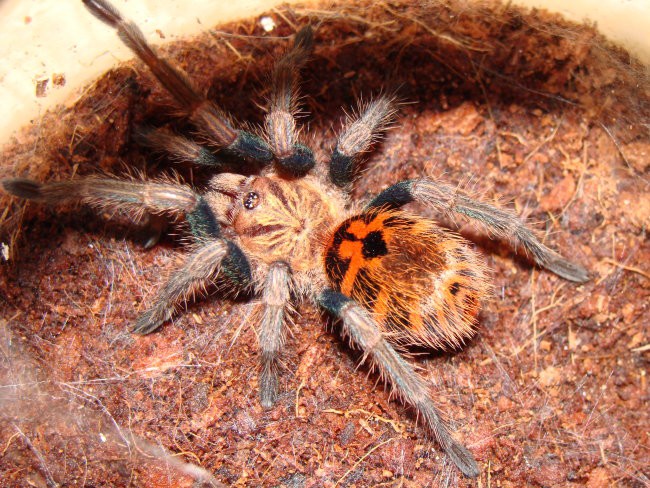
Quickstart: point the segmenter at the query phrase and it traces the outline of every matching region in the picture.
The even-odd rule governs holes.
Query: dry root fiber
[[[220,105],[241,119],[260,124],[267,69],[296,28],[309,22],[317,28],[315,53],[305,69],[305,122],[317,148],[330,147],[341,112],[359,97],[394,89],[403,101],[399,122],[368,160],[356,196],[423,173],[463,182],[490,199],[505,198],[548,233],[547,241],[592,271],[593,280],[578,287],[511,257],[506,247],[483,238],[480,248],[494,273],[496,295],[480,315],[480,335],[457,354],[423,355],[418,361],[461,437],[482,465],[481,486],[647,486],[650,481],[648,371],[650,270],[648,165],[650,161],[648,71],[586,26],[571,25],[552,15],[495,3],[377,1],[362,7],[331,3],[321,9],[293,7],[268,12],[278,27],[266,34],[257,18],[209,30],[195,39],[164,46],[162,50]],[[247,304],[210,297],[149,337],[134,337],[125,332],[166,272],[174,267],[181,242],[172,237],[149,251],[138,244],[138,230],[118,216],[110,221],[85,209],[56,210],[2,198],[0,217],[3,262],[0,272],[0,476],[3,486],[399,486],[469,486],[419,430],[412,415],[354,367],[359,358],[331,332],[317,312],[304,307],[284,355],[283,390],[287,393],[271,411],[262,410],[257,401],[258,357]],[[174,117],[171,101],[141,65],[132,63],[113,69],[88,87],[72,107],[53,110],[19,134],[1,155],[0,177],[19,175],[45,181],[101,172],[122,173],[124,165],[152,176],[174,168],[188,182],[205,182],[205,171],[171,165],[139,148],[132,140],[135,129]]]

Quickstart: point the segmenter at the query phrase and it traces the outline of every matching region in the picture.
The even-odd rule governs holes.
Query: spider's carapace
[[[384,330],[391,333],[397,343],[444,349],[460,346],[474,331],[481,300],[489,293],[485,267],[477,255],[462,238],[436,225],[433,221],[397,210],[374,209],[345,220],[328,238],[324,258],[324,268],[333,288],[361,303],[372,312]]]

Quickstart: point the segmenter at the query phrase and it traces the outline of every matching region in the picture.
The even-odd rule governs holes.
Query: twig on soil
[[[371,449],[361,457],[354,464],[335,484],[335,488],[351,473],[352,473],[361,462],[369,456],[376,450],[386,444],[394,440],[394,438],[390,438],[378,444]]]
[[[641,269],[637,267],[626,265],[611,258],[603,258],[602,261],[603,262],[616,266],[625,270],[639,274],[645,278],[650,279],[650,273],[646,272]],[[597,284],[600,283],[601,279]]]
[[[448,34],[443,33],[432,28],[420,19],[411,16],[398,14],[398,12],[390,7],[385,3],[382,2],[381,7],[395,17],[403,19],[413,23],[421,27],[426,32],[433,36],[449,43],[464,50],[470,50],[480,52],[489,52],[490,50],[488,47],[476,46],[473,41],[461,40]]]
[[[28,447],[37,458],[42,471],[46,478],[46,482],[49,487],[56,487],[60,486],[54,479],[44,457],[40,451],[33,444],[27,435],[14,423],[12,423],[13,426]]]
[[[525,165],[528,161],[531,158],[546,144],[552,141],[556,136],[559,129],[563,122],[563,117],[558,122],[556,126],[553,130],[551,134],[543,140],[530,152],[526,155],[522,162],[522,165]]]
[[[404,426],[399,422],[378,415],[366,410],[362,409],[355,409],[344,411],[333,409],[327,409],[322,411],[325,413],[332,413],[343,416],[347,418],[354,414],[359,413],[366,415],[369,420],[373,419],[383,423],[386,423],[390,425],[396,433],[402,433],[404,430]]]

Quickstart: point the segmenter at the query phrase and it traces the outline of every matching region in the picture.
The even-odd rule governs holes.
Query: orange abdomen
[[[354,299],[371,311],[392,342],[443,349],[460,346],[474,331],[481,300],[490,292],[485,267],[481,259],[460,236],[439,227],[433,221],[394,210],[373,210],[345,220],[329,237],[324,258],[325,270],[332,288]]]

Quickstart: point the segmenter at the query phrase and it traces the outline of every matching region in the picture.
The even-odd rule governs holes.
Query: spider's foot
[[[475,478],[480,474],[479,468],[472,454],[463,446],[461,444],[450,438],[450,442],[444,448],[446,453],[452,461],[466,477]]]
[[[278,397],[278,379],[277,374],[264,367],[260,375],[259,386],[259,392],[260,402],[263,408],[272,408],[276,402]]]
[[[110,26],[115,27],[122,19],[121,15],[117,9],[110,3],[104,0],[83,0],[84,4],[93,15]]]
[[[162,313],[158,308],[152,308],[143,313],[137,320],[135,324],[131,328],[131,332],[136,334],[145,335],[154,331],[164,323],[169,317],[170,313]]]
[[[543,267],[563,278],[578,283],[583,283],[589,280],[590,278],[587,270],[581,266],[565,259],[558,255],[549,261],[544,263]]]
[[[31,200],[39,200],[42,196],[41,190],[43,185],[35,181],[23,178],[8,178],[0,181],[0,184],[5,192],[11,195],[21,198]]]

